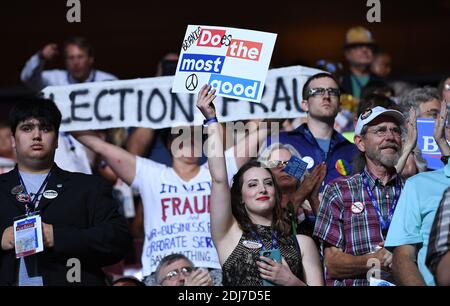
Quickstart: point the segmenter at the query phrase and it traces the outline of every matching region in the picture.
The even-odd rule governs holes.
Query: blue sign
[[[260,85],[260,81],[247,79],[228,76],[217,74],[211,74],[210,79],[208,83],[220,94],[234,97],[235,98],[239,98],[256,99],[258,94]]]
[[[287,165],[283,170],[283,171],[296,178],[300,180],[305,172],[308,165],[308,163],[307,163],[295,156],[292,156]]]
[[[444,166],[440,159],[441,153],[437,144],[434,139],[433,132],[434,134],[434,128],[435,120],[426,118],[418,118],[417,123],[418,135],[417,144],[422,153],[423,158],[427,161],[427,165],[429,169],[438,169]]]

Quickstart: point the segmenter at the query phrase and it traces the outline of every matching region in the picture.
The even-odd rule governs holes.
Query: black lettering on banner
[[[282,77],[278,77],[276,80],[275,96],[273,102],[271,110],[272,112],[276,111],[277,107],[277,104],[283,101],[286,103],[285,111],[290,111],[291,109],[290,99],[291,99],[288,93],[284,84],[283,79]],[[280,96],[280,92],[282,92],[282,96]]]
[[[137,117],[138,122],[141,122],[142,120],[142,98],[143,94],[142,90],[138,90],[137,92],[138,98],[138,105],[137,112],[138,110]]]
[[[99,110],[99,106],[101,98],[109,93],[109,91],[105,89],[101,91],[100,92],[97,96],[94,103],[94,115],[97,121],[110,121],[112,120],[112,116],[111,115],[105,116],[101,116]]]
[[[69,94],[69,98],[71,101],[71,117],[73,121],[84,121],[82,122],[92,121],[92,117],[87,118],[83,118],[76,116],[75,111],[78,108],[88,108],[91,104],[88,102],[80,104],[76,104],[75,101],[77,96],[80,95],[87,95],[89,92],[88,88],[83,90],[77,90],[73,91]]]
[[[110,90],[110,94],[113,95],[117,93],[120,93],[120,120],[123,121],[125,120],[124,110],[125,98],[126,94],[129,93],[133,93],[134,91],[134,89],[130,88],[124,88],[120,89],[114,89]]]
[[[173,93],[169,93],[171,94],[172,103],[171,104],[171,108],[170,119],[173,120],[175,119],[175,115],[177,111],[176,106],[178,104],[179,108],[185,117],[188,122],[193,122],[194,118],[193,109],[194,111],[194,95],[188,95],[189,98],[188,109],[187,111],[183,106],[183,104],[180,100],[177,94]]]
[[[250,108],[250,113],[253,114],[255,113],[255,106],[258,106],[262,108],[264,113],[268,113],[268,107],[262,103],[253,102],[249,102]]]
[[[300,102],[299,104],[298,88],[297,79],[293,78],[292,80],[293,94],[293,99],[294,103],[293,103],[296,110],[300,112],[304,112],[301,107],[301,103],[302,99],[301,97]]]
[[[228,103],[231,102],[237,102],[238,100],[236,99],[224,97],[222,97],[222,109],[221,116],[228,116]]]
[[[69,117],[67,118],[62,118],[61,123],[62,124],[69,124],[71,122],[71,118]],[[48,97],[48,99],[53,100],[51,101],[55,101],[54,94],[52,93],[50,93]],[[41,91],[41,95],[44,96],[44,95]]]
[[[152,91],[147,102],[146,113],[149,120],[155,123],[159,123],[160,122],[165,118],[167,110],[167,104],[162,94],[159,90],[159,89],[156,88],[152,90]],[[151,105],[153,101],[154,96],[158,96],[162,104],[163,108],[163,110],[160,117],[156,118],[153,118],[150,109],[151,109]]]

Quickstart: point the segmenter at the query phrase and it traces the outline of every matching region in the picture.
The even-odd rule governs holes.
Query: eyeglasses
[[[279,168],[284,167],[288,165],[289,161],[271,160],[267,160],[269,161],[262,162],[263,167],[268,168]]]
[[[401,129],[397,127],[393,127],[388,129],[387,127],[381,127],[374,130],[367,130],[367,133],[372,133],[378,136],[379,137],[384,137],[387,135],[388,131],[394,136],[397,137],[401,136]]]
[[[183,268],[173,270],[167,273],[165,277],[159,282],[162,283],[167,280],[171,280],[176,278],[177,277],[182,274],[185,276],[189,276],[195,268],[191,267],[185,266],[187,267],[181,267]]]
[[[340,95],[340,90],[337,88],[326,88],[319,87],[315,88],[310,88],[308,91],[308,98],[312,96],[316,97],[317,96],[324,96],[326,91],[330,96],[337,97],[341,96]]]

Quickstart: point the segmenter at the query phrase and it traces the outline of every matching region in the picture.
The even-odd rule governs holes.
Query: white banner
[[[272,33],[225,27],[189,25],[184,38],[173,85],[172,92],[177,93],[198,93],[200,88],[205,84],[211,84],[216,90],[216,95],[231,98],[254,102],[260,102],[266,77],[277,35]]]
[[[171,93],[173,76],[163,77],[78,84],[63,86],[47,86],[43,91],[44,96],[55,101],[63,116],[61,131],[69,131],[123,127],[148,127],[156,129],[170,127],[188,125],[202,125],[204,117],[196,107],[197,95],[189,94]],[[289,67],[269,70],[266,81],[261,103],[255,103],[223,97],[216,97],[215,103],[218,119],[223,122],[252,119],[298,118],[306,115],[301,109],[302,89],[308,77],[322,71],[316,69],[299,66]]]

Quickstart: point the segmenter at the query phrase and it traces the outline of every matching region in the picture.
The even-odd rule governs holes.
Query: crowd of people
[[[181,127],[176,134],[169,129],[129,128],[67,133],[60,132],[61,114],[53,101],[38,97],[19,99],[11,111],[8,122],[0,122],[0,285],[220,286],[369,286],[374,279],[395,285],[450,285],[450,164],[450,131],[446,123],[450,99],[450,76],[444,77],[437,87],[420,87],[391,78],[391,56],[379,48],[370,32],[362,27],[353,27],[345,35],[344,55],[349,70],[343,71],[343,65],[322,60],[316,66],[325,71],[311,76],[299,90],[302,94],[301,106],[306,116],[299,119],[253,120],[255,128],[230,147],[225,146],[228,131],[217,118],[214,103],[217,92],[206,83],[198,93],[197,108],[205,118],[203,127]],[[21,81],[36,93],[46,86],[117,80],[114,75],[95,69],[93,48],[85,38],[77,37],[65,41],[62,49],[66,70],[45,70],[45,64],[59,55],[57,44],[47,44],[27,61],[21,73]],[[17,258],[17,231],[13,226],[15,219],[37,214],[42,218],[43,251]],[[430,169],[417,144],[418,133],[417,118],[434,118],[434,140],[442,156],[440,169]],[[159,64],[157,76],[174,74],[179,55],[169,53]],[[123,196],[117,196],[124,187],[131,194],[133,215],[127,215]],[[79,277],[68,278],[71,259],[80,261]],[[304,163],[304,171],[298,178],[289,172],[289,167],[300,162]],[[205,129],[207,140],[189,136],[185,142],[178,139],[194,134],[198,129]],[[270,124],[280,124],[283,128],[278,135],[271,135]],[[206,150],[201,158],[195,153],[205,145]],[[140,273],[126,273],[129,266],[136,268]]]

